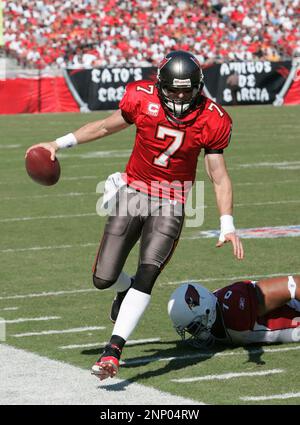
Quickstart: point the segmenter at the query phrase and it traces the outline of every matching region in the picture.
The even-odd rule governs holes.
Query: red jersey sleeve
[[[129,123],[136,123],[136,120],[139,114],[141,105],[140,97],[137,95],[139,94],[136,89],[136,82],[132,82],[132,83],[127,84],[124,95],[119,104],[119,108],[121,109],[124,119]]]
[[[204,133],[205,149],[210,150],[220,150],[226,148],[229,144],[231,136],[232,126],[232,121],[230,117],[224,109],[217,104],[215,108],[210,108],[208,118],[206,124],[206,128],[204,129]],[[215,105],[213,102],[211,105]]]

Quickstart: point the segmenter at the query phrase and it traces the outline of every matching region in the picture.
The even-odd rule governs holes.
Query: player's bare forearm
[[[214,186],[217,205],[221,219],[227,217],[233,221],[232,214],[233,216],[233,193],[231,180],[228,174],[224,158],[222,154],[207,154],[205,157],[205,164],[207,173]],[[218,248],[223,246],[224,243],[231,242],[233,247],[233,253],[236,258],[240,260],[244,259],[244,253],[243,244],[236,233],[232,222],[229,226],[221,225],[221,235],[223,231],[223,238],[225,239],[220,238],[216,245]]]
[[[75,131],[74,134],[78,143],[79,144],[86,143],[110,135],[128,127],[129,125],[123,118],[120,109],[108,117],[102,120],[96,121],[89,123]]]
[[[293,289],[293,285],[289,289],[288,276],[285,276],[273,278],[263,279],[257,282],[256,284],[259,302],[259,306],[258,311],[259,315],[264,315],[284,305],[291,300],[292,296],[296,299],[300,301],[300,275],[293,275],[293,279],[296,285]]]
[[[121,110],[118,110],[106,118],[102,120],[91,122],[85,125],[74,132],[54,141],[44,143],[40,143],[32,146],[27,149],[25,156],[26,157],[29,151],[37,147],[42,147],[50,152],[51,160],[55,160],[56,151],[63,147],[69,147],[76,144],[81,144],[93,141],[112,134],[126,128],[130,125],[124,119],[121,113]],[[63,145],[59,145],[60,142]]]

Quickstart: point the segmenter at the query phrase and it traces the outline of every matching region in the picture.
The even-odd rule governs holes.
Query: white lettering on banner
[[[232,102],[233,98],[232,99],[232,94],[230,89],[225,89],[223,92],[223,97],[224,101],[230,103],[228,102]]]
[[[101,102],[116,102],[121,100],[124,94],[125,90],[124,86],[120,86],[116,88],[112,87],[107,88],[101,87],[98,91],[98,100]]]
[[[258,88],[260,87],[248,88],[245,87],[236,93],[238,102],[243,101],[250,101],[252,102],[257,101],[262,103],[267,102],[268,102],[270,97],[268,92],[266,88]]]
[[[233,73],[240,74],[246,74],[251,73],[249,74],[257,73],[261,74],[262,73],[270,73],[272,69],[271,63],[268,61],[259,61],[253,62],[247,61],[249,62],[239,62],[223,63],[220,68],[220,75],[223,76],[229,75]]]
[[[247,75],[239,75],[239,80],[238,78],[239,83],[239,87],[246,87],[244,86],[251,87],[255,87],[256,83],[255,75],[251,74]]]
[[[91,81],[97,84],[101,83],[105,84],[110,83],[117,83],[121,82],[126,84],[132,76],[134,81],[142,80],[142,68],[105,68],[103,69],[93,69],[91,72]]]

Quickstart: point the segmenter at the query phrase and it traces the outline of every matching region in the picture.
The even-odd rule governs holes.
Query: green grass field
[[[59,153],[62,175],[58,184],[52,187],[39,186],[27,176],[24,166],[24,151],[31,144],[56,138],[105,115],[100,113],[87,114],[65,114],[0,116],[0,165],[0,284],[0,316],[7,320],[21,318],[57,316],[61,318],[46,321],[7,323],[7,344],[82,367],[88,371],[101,350],[100,345],[109,339],[114,325],[107,319],[113,294],[109,291],[101,292],[93,289],[91,270],[105,221],[96,215],[95,208],[99,197],[95,186],[113,172],[123,170],[134,140],[133,128],[106,139]],[[201,278],[209,289],[215,289],[241,277],[266,276],[277,274],[299,273],[300,238],[244,239],[245,259],[241,262],[235,260],[229,245],[217,250],[214,239],[187,239],[200,231],[218,229],[219,223],[212,186],[205,174],[201,155],[198,167],[198,180],[205,180],[205,219],[201,228],[185,228],[174,256],[154,287],[151,304],[131,338],[135,340],[155,338],[159,340],[126,346],[123,353],[124,366],[120,368],[119,377],[210,404],[299,404],[300,398],[274,399],[267,401],[244,401],[242,397],[292,393],[300,392],[299,343],[261,348],[223,348],[210,355],[204,355],[195,349],[183,347],[167,316],[167,302],[171,293],[181,281]],[[231,144],[225,154],[228,167],[234,186],[235,202],[235,223],[238,228],[295,225],[300,225],[300,107],[228,107],[234,122],[234,129]],[[255,372],[281,368],[281,373],[264,376],[256,376],[178,384],[174,379],[237,372]],[[103,325],[104,330],[18,337],[17,334]],[[133,275],[137,264],[138,247],[134,248],[127,261],[125,271]],[[97,157],[94,153],[98,151],[111,151],[107,157]],[[91,344],[87,347],[62,349],[61,346]]]

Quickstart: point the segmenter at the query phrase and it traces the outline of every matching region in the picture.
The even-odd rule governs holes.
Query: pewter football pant
[[[183,205],[158,198],[149,197],[145,194],[135,191],[134,189],[125,187],[119,191],[115,209],[108,219],[105,228],[93,269],[95,286],[97,281],[108,282],[101,289],[110,287],[118,278],[122,270],[126,260],[131,250],[140,238],[140,246],[138,266],[149,265],[156,266],[155,269],[159,270],[156,277],[170,259],[177,244],[182,229],[184,218],[184,214]]]

